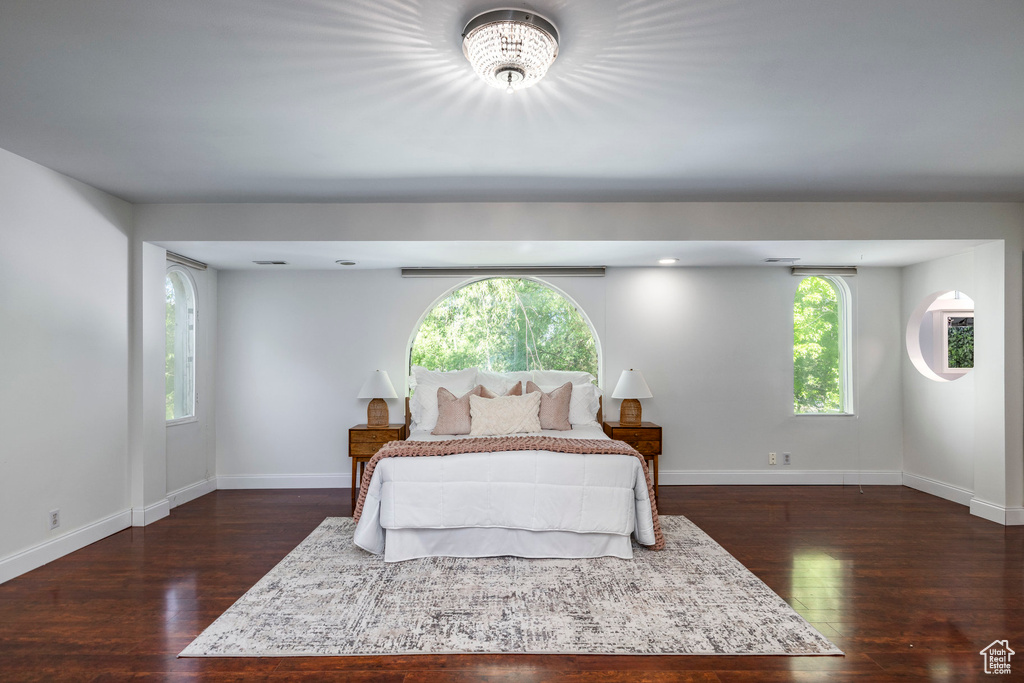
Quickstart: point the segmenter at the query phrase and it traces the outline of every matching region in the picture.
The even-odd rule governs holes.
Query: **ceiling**
[[[763,262],[768,257],[798,258],[796,265],[904,266],[963,252],[982,243],[977,240],[853,240],[847,241],[660,241],[637,242],[609,241],[514,241],[292,242],[263,242],[165,241],[157,244],[171,251],[203,262],[222,270],[348,270],[411,267],[509,266],[582,266],[639,267],[656,266],[659,259],[670,257],[680,259],[673,266],[740,266],[789,267],[790,263],[770,264]],[[285,266],[259,266],[252,262],[259,260],[285,260]],[[356,261],[354,266],[337,266],[336,260]]]
[[[463,0],[6,0],[0,6],[0,147],[134,202],[279,201],[560,201],[961,199],[1024,200],[1024,3],[1019,0],[678,0],[543,0],[521,5],[553,19],[562,37],[560,56],[540,85],[511,96],[480,83],[460,52],[460,31],[469,18],[502,3]]]

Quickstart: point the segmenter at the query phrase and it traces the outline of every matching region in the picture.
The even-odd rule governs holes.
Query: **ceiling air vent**
[[[794,263],[801,259],[797,257],[770,257],[763,259],[763,262],[768,263],[785,263],[789,264]]]
[[[287,261],[271,260],[258,260],[253,262],[254,264],[261,265],[287,265]]]

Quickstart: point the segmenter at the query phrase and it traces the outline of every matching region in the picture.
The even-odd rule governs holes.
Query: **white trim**
[[[810,412],[806,413],[795,413],[791,416],[798,419],[807,418],[823,418],[827,417],[840,418],[846,418],[857,417],[856,413],[842,412],[825,412],[813,413]]]
[[[88,525],[66,533],[0,560],[0,584],[69,554],[113,534],[130,527],[131,515],[130,510],[123,510]]]
[[[169,500],[166,498],[158,502],[143,508],[132,508],[131,512],[132,520],[132,526],[146,526],[166,517],[169,516],[171,506]]]
[[[969,506],[974,495],[972,491],[919,475],[903,472],[903,485],[965,506]]]
[[[168,427],[198,422],[199,420],[198,416],[194,415],[165,421],[165,425]]]
[[[347,473],[343,474],[285,474],[263,475],[217,475],[216,480],[216,489],[291,489],[318,488],[351,488],[351,475]]]
[[[214,491],[217,489],[217,483],[215,478],[211,478],[180,488],[167,494],[170,509],[189,502]]]
[[[972,498],[970,502],[970,513],[975,516],[1004,525],[1024,525],[1024,508],[1016,507],[1008,508],[976,498]]]
[[[660,470],[659,475],[659,484],[664,485],[854,485],[859,483],[867,485],[902,485],[902,473],[898,471],[880,471],[808,470],[772,471],[764,470]]]
[[[1001,524],[1006,524],[1006,510],[1001,506],[976,498],[972,498],[970,502],[970,514],[976,516]]]

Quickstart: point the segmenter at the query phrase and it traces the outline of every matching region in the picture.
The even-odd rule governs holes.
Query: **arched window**
[[[433,370],[451,370],[477,367],[497,372],[532,370],[580,370],[598,376],[599,355],[596,337],[588,321],[571,301],[553,288],[529,279],[493,278],[474,282],[457,289],[437,303],[423,318],[411,347],[410,362]]]
[[[850,389],[851,385],[849,291],[844,281],[840,278],[813,276],[800,280],[794,300],[794,333],[793,350],[794,372],[794,410],[796,414],[846,414],[851,412]]]
[[[195,418],[195,336],[196,304],[195,287],[191,276],[185,268],[176,265],[168,268],[165,282],[166,304],[166,347],[165,376],[166,420],[170,422]]]

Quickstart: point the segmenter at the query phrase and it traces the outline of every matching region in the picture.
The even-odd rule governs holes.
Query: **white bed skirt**
[[[387,529],[384,558],[387,563],[432,556],[475,557],[514,556],[528,558],[589,558],[607,556],[629,559],[633,557],[631,536],[627,535],[603,533],[581,533],[569,531],[539,531],[493,527],[469,527],[440,529]]]

